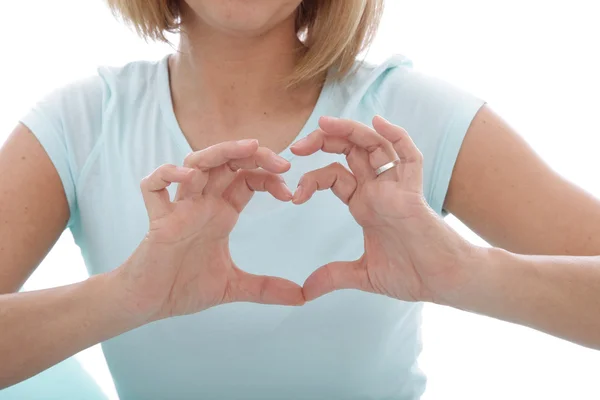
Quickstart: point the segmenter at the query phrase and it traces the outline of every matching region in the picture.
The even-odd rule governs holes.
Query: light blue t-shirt
[[[247,304],[227,304],[193,315],[160,321],[113,338],[102,345],[121,400],[148,399],[419,399],[425,388],[425,379],[416,362],[421,350],[420,330],[422,305],[355,291],[338,291],[299,308]],[[141,179],[163,163],[179,164],[191,150],[174,116],[170,93],[167,57],[157,62],[135,62],[120,68],[100,68],[98,76],[62,88],[41,101],[22,120],[44,145],[62,180],[72,214],[68,224],[81,251],[90,274],[99,274],[120,266],[138,245],[149,227],[139,185]],[[407,130],[424,155],[424,194],[434,210],[441,214],[453,167],[465,133],[483,101],[443,82],[413,70],[410,61],[397,55],[379,66],[364,64],[342,82],[327,81],[313,112],[297,138],[301,138],[316,128],[319,116],[330,115],[353,119],[368,124],[377,113]],[[283,277],[301,284],[318,267],[334,260],[355,260],[363,253],[363,233],[346,208],[331,192],[320,192],[303,207],[276,201],[267,194],[257,194],[243,213],[231,236],[231,254],[238,265],[249,272]],[[281,153],[293,166],[284,176],[290,187],[295,187],[302,174],[336,161],[345,162],[342,156],[320,153],[307,158],[296,157],[287,149]]]

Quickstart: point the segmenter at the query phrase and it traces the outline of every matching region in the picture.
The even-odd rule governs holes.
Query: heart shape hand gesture
[[[227,302],[250,302],[299,306],[334,290],[355,289],[380,294],[406,301],[433,301],[459,287],[465,278],[461,276],[458,260],[470,247],[459,235],[452,231],[427,204],[423,195],[423,168],[422,155],[404,130],[378,117],[373,120],[374,129],[353,121],[324,117],[319,122],[320,128],[292,146],[291,151],[300,156],[307,156],[318,151],[345,154],[350,170],[338,163],[304,174],[293,197],[279,174],[289,169],[289,163],[254,140],[221,143],[188,156],[183,167],[163,165],[142,181],[141,187],[150,221],[150,229],[145,239],[132,256],[118,271],[131,298],[130,305],[136,314],[151,320],[194,313]],[[241,212],[251,199],[254,191],[265,191],[281,201],[307,202],[316,191],[330,189],[346,205],[364,232],[364,254],[359,260],[336,262],[320,267],[306,281],[303,287],[281,278],[253,275],[240,270],[232,260],[229,250],[229,236]],[[172,183],[180,183],[175,200],[171,201],[166,188]]]

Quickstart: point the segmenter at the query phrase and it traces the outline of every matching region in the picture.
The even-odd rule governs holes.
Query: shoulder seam
[[[75,184],[75,193],[76,199],[79,197],[78,194],[83,187],[85,183],[84,179],[86,178],[93,163],[96,159],[100,151],[101,146],[103,145],[106,134],[103,128],[103,118],[101,118],[100,133],[93,146],[90,152],[87,156],[81,168],[79,175]],[[105,112],[104,111],[105,101],[107,93],[108,86],[103,76],[99,74],[99,77],[103,85],[102,90],[101,113]]]
[[[104,142],[104,139],[106,135],[104,131],[103,131],[94,145],[91,152],[87,157],[85,162],[82,168],[76,183],[75,184],[75,193],[76,199],[80,191],[86,185],[84,180],[88,175],[90,170],[93,163],[97,158],[100,152],[100,149]]]

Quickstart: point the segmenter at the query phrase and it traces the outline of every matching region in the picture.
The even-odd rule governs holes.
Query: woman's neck
[[[214,116],[221,115],[225,119],[233,112],[242,120],[246,116],[278,112],[290,107],[295,103],[312,102],[318,94],[318,85],[310,85],[292,90],[286,89],[286,77],[292,73],[298,59],[302,46],[296,35],[293,17],[285,21],[267,32],[250,37],[246,37],[217,31],[199,21],[191,19],[185,22],[178,53],[170,58],[172,92],[176,103],[203,113],[207,112]]]

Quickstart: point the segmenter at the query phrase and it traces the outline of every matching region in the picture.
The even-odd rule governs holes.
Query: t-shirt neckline
[[[170,84],[169,59],[170,55],[166,55],[158,64],[159,71],[158,72],[157,87],[161,111],[169,132],[180,149],[184,154],[188,154],[193,151],[180,126],[175,115],[172,98]],[[331,78],[331,71],[330,71],[321,90],[316,103],[310,115],[301,130],[295,138],[279,155],[290,162],[295,156],[291,151],[291,145],[311,133],[318,125],[318,121],[321,116],[335,116],[340,111],[334,109],[331,99],[333,88],[335,84]]]

